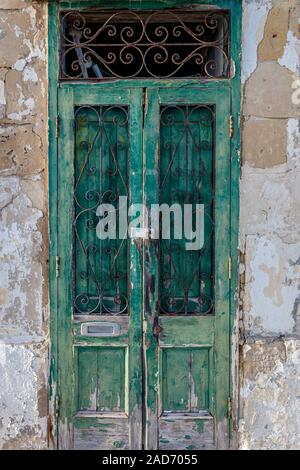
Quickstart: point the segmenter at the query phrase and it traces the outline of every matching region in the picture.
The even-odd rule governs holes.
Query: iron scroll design
[[[103,12],[68,11],[61,13],[60,55],[60,80],[101,80],[111,78],[228,78],[230,71],[230,43],[229,12],[223,10],[187,11],[169,10],[141,12],[126,10]]]
[[[99,221],[97,210],[99,204],[109,204],[115,207],[116,211],[120,209],[118,205],[119,196],[128,196],[129,122],[129,111],[127,107],[115,105],[109,106],[91,106],[86,105],[75,108],[74,120],[75,146],[73,204],[74,208],[73,227],[73,306],[75,314],[88,315],[115,315],[128,314],[129,307],[128,292],[128,244],[125,238],[111,240],[107,239],[103,240],[97,237],[97,225]]]
[[[175,105],[161,106],[160,113],[159,178],[159,204],[166,204],[171,207],[175,204],[180,205],[183,210],[184,204],[191,204],[193,208],[193,219],[195,219],[195,204],[202,204],[204,208],[204,229],[203,246],[199,249],[190,251],[186,249],[186,239],[159,239],[159,308],[161,314],[174,315],[205,315],[213,313],[214,305],[214,182],[215,124],[215,111],[213,107],[203,104],[179,106]],[[171,223],[171,234],[174,226],[174,217]]]

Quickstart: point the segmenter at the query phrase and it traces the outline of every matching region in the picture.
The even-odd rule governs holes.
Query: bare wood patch
[[[128,427],[128,419],[117,418],[119,419],[94,419],[89,426],[88,420],[76,420],[74,432],[74,449],[79,450],[115,450],[120,449],[124,450],[129,448],[128,436],[129,432]]]
[[[159,424],[160,434],[159,442],[161,450],[193,450],[200,449],[207,450],[214,449],[214,420],[192,419],[186,419],[174,420],[160,418]]]

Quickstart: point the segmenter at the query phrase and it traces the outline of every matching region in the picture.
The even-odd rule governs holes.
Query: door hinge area
[[[227,404],[227,415],[230,420],[232,417],[232,401],[231,397],[228,397]]]
[[[232,115],[230,115],[229,128],[229,134],[230,138],[232,138],[234,134],[234,119]]]
[[[228,257],[228,279],[231,280],[232,274],[232,258],[230,257]]]
[[[56,278],[58,278],[60,273],[60,257],[58,256],[56,256],[55,262],[55,266]]]
[[[60,116],[56,115],[56,141],[59,137],[59,117]]]

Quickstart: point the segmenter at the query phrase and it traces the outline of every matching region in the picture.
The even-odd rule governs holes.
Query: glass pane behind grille
[[[110,314],[114,315],[128,313],[128,272],[127,268],[128,246],[126,239],[113,239],[100,240],[95,231],[100,218],[95,214],[100,203],[110,204],[117,208],[119,196],[128,196],[128,154],[129,150],[128,121],[128,111],[126,107],[112,106],[101,106],[97,107],[83,106],[75,110],[75,174],[74,197],[74,222],[73,226],[74,240],[74,309],[76,314]]]
[[[213,214],[213,203],[214,199],[213,184],[214,138],[214,108],[204,105],[197,106],[162,106],[160,112],[159,203],[168,205],[179,204],[182,209],[182,226],[183,224],[184,204],[191,204],[194,213],[197,204],[204,204],[204,244],[200,250],[186,250],[186,243],[190,241],[188,238],[174,239],[174,216],[171,217],[171,240],[160,239],[160,311],[164,314],[208,314],[213,312],[213,235],[214,231]],[[193,219],[195,223],[195,213]]]
[[[95,12],[75,11],[63,12],[61,18],[61,36],[60,79],[65,80],[101,80],[113,77],[120,78],[228,78],[230,70],[229,12],[220,10],[192,11],[168,10],[143,12],[123,10],[119,11]]]

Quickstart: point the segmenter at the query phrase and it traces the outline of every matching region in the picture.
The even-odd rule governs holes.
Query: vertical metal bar
[[[99,131],[99,165],[100,169],[99,184],[100,203],[103,203],[103,180],[102,182],[103,176],[103,125],[104,127],[103,120],[103,106],[100,106],[99,113],[100,118],[99,121],[100,130]],[[100,309],[100,314],[104,314],[103,295],[103,282],[102,278],[103,266],[103,242],[101,239],[99,242],[99,252],[100,250],[99,261],[100,265],[99,270],[99,293],[100,297],[99,301]]]

